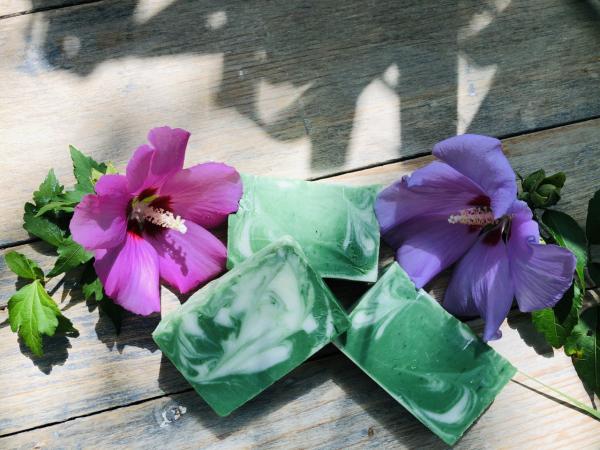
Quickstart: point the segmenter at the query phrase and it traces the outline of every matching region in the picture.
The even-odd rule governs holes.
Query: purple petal
[[[99,196],[110,195],[125,196],[129,195],[127,184],[127,179],[125,176],[117,174],[111,174],[107,175],[103,175],[97,182],[94,187],[96,194],[101,195]]]
[[[379,193],[375,205],[376,213],[383,235],[398,225],[421,215],[442,216],[447,219],[451,214],[456,214],[461,210],[472,206],[472,202],[485,194],[479,187],[468,178],[446,164],[439,162],[433,162],[417,170],[409,177],[404,177]]]
[[[499,329],[511,307],[514,295],[513,287],[510,275],[509,260],[507,254],[506,246],[501,239],[494,246],[486,242],[485,236],[481,236],[475,244],[460,261],[454,270],[450,283],[446,291],[443,306],[451,313],[457,315],[473,315],[478,313],[485,321],[483,337],[485,341],[497,339],[501,336]]]
[[[70,223],[70,230],[74,240],[88,250],[111,248],[120,244],[125,237],[127,226],[127,208],[131,197],[124,188],[123,177],[116,175],[102,177],[96,185],[97,191],[103,194],[95,195],[86,195],[76,207]]]
[[[144,145],[139,147],[128,164],[126,172],[130,192],[137,194],[146,189],[158,189],[168,177],[183,169],[186,147],[190,136],[189,132],[178,128],[160,127],[150,131],[148,137],[151,145]]]
[[[409,221],[389,231],[385,238],[391,245],[399,247],[396,253],[397,262],[401,265],[418,288],[423,286],[444,269],[448,267],[464,254],[477,239],[478,232],[471,230],[468,226],[460,224],[451,224],[444,218],[424,216]]]
[[[562,297],[571,285],[576,264],[576,258],[569,250],[555,245],[545,245],[539,243],[539,231],[537,223],[533,221],[531,212],[524,203],[518,201],[519,205],[514,210],[510,236],[508,242],[508,252],[512,278],[515,288],[515,295],[521,311],[528,312],[554,306]]]
[[[503,153],[501,141],[497,139],[485,136],[465,134],[447,139],[435,145],[433,154],[479,185],[491,200],[491,205],[495,218],[499,218],[505,214],[515,200],[517,191],[515,175],[508,161]]]
[[[115,303],[136,314],[145,315],[160,311],[159,276],[159,261],[155,250],[150,244],[134,233],[128,232],[125,240],[117,247],[107,250],[96,251],[94,266],[108,296],[112,298]]]
[[[226,256],[226,249],[222,242],[209,232],[193,222],[186,221],[187,232],[183,234],[174,230],[169,230],[153,235],[146,235],[145,239],[153,245],[158,255],[161,278],[174,287],[181,293],[187,293],[201,284],[214,278],[225,270]]]
[[[237,211],[240,198],[242,194],[242,183],[238,172],[233,168],[225,164],[212,162],[197,165],[179,172],[165,182],[160,191],[160,196],[169,196],[170,206],[175,213],[206,228],[212,228],[224,222],[229,214]]]

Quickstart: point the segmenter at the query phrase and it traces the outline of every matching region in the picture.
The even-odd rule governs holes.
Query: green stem
[[[568,395],[555,388],[552,387],[544,383],[538,379],[525,373],[518,369],[518,373],[531,380],[550,390],[565,400],[572,406],[584,411],[598,420],[600,420],[600,412]]]

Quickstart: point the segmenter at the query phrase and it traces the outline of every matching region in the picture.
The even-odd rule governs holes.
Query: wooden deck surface
[[[64,184],[73,183],[67,145],[72,143],[101,160],[111,159],[121,170],[150,127],[167,124],[193,131],[185,165],[210,160],[224,161],[244,172],[357,184],[388,183],[430,161],[431,146],[440,139],[465,131],[500,136],[515,170],[525,173],[541,168],[566,171],[568,179],[560,206],[583,224],[587,200],[600,186],[600,3],[596,0],[458,0],[430,3],[419,1],[316,1],[54,0],[10,0],[0,2],[0,136],[3,206],[0,218],[0,247],[23,252],[50,267],[49,248],[27,235],[21,226],[22,206],[52,166]],[[81,333],[78,338],[59,337],[45,340],[46,356],[36,359],[20,344],[7,323],[6,305],[17,280],[0,261],[0,448],[272,448],[444,448],[444,444],[330,345],[227,419],[218,418],[192,390],[149,338],[159,319],[128,316],[118,336],[109,320],[73,289],[68,279],[56,286],[54,297]],[[518,375],[459,442],[457,448],[600,448],[600,425]],[[505,337],[491,344],[518,368],[590,405],[596,400],[585,390],[563,350],[551,350],[533,329],[528,316],[514,311],[502,328]],[[360,283],[334,282],[331,286],[347,306],[366,288]],[[177,306],[177,297],[163,287],[163,310]],[[432,295],[440,299],[445,285],[443,277],[431,286]],[[389,249],[383,250],[381,264],[391,261]],[[468,323],[479,332],[480,320]]]

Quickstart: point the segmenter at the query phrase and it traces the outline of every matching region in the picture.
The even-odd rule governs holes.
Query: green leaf
[[[586,224],[586,232],[588,243],[591,245],[600,245],[600,191],[599,189],[590,200],[588,204],[588,210]]]
[[[46,291],[40,281],[36,279],[31,283],[23,287],[12,296],[8,302],[9,322],[13,332],[17,332],[29,349],[36,355],[40,356],[43,354],[42,345],[42,335],[46,335],[50,336],[54,335],[59,325],[59,317],[62,323],[61,328],[74,330],[72,324],[68,319],[64,317],[56,304]]]
[[[44,274],[40,267],[33,261],[29,259],[19,252],[11,251],[6,253],[4,257],[7,265],[15,274],[22,278],[36,280],[34,279],[44,280]]]
[[[596,286],[600,285],[600,261],[596,261],[598,251],[600,248],[600,191],[599,189],[590,200],[588,204],[588,210],[586,224],[586,234],[589,246],[588,250],[590,257],[590,263],[588,267],[588,273],[596,285]]]
[[[86,193],[94,193],[93,169],[101,173],[106,173],[106,165],[102,163],[99,163],[90,157],[85,155],[72,145],[71,144],[70,149],[71,158],[73,163],[74,175],[77,181],[76,190]]]
[[[103,287],[101,282],[97,276],[94,280],[83,284],[82,287],[82,291],[85,299],[95,298],[96,301],[100,301],[104,298]]]
[[[598,335],[600,324],[600,305],[595,305],[582,313],[580,318],[571,335],[567,340],[565,346],[565,351],[567,355],[571,356],[573,363],[578,374],[582,381],[598,395],[600,396],[600,343],[598,339]]]
[[[78,190],[74,190],[70,191],[65,191],[61,197],[59,198],[66,203],[74,205],[80,202],[82,199],[86,194],[85,192]]]
[[[30,203],[25,203],[25,212],[23,218],[24,225],[23,226],[26,231],[33,235],[38,237],[55,247],[59,247],[64,240],[64,232],[57,224],[44,217],[36,217],[37,212],[35,206]]]
[[[40,208],[36,213],[36,217],[39,217],[50,211],[58,212],[59,211],[70,212],[74,212],[74,204],[71,202],[65,202],[58,200],[60,201],[54,201],[47,204]]]
[[[555,348],[559,348],[563,346],[567,338],[571,333],[578,320],[578,316],[583,302],[583,291],[581,291],[577,283],[573,283],[570,288],[559,302],[552,308],[547,308],[537,311],[532,311],[532,320],[533,324],[538,331],[543,334],[548,343]]]
[[[54,173],[53,169],[51,169],[45,179],[39,187],[38,190],[33,193],[33,199],[36,205],[39,207],[43,206],[49,203],[53,200],[63,192],[63,186],[60,185]]]
[[[93,255],[87,251],[70,237],[64,239],[60,246],[57,246],[58,258],[53,269],[48,274],[49,277],[53,277],[57,275],[73,269],[85,263],[91,259]]]
[[[566,214],[555,210],[546,210],[542,217],[542,221],[548,228],[557,244],[568,249],[574,254],[577,259],[577,264],[576,269],[579,286],[583,291],[585,288],[585,267],[587,263],[587,240],[584,232],[573,218]]]

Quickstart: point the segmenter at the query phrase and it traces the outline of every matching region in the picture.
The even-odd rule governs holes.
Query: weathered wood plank
[[[0,447],[14,449],[91,447],[140,448],[150,447],[189,448],[440,448],[447,447],[348,360],[338,354],[307,363],[227,418],[218,418],[193,391],[169,396],[1,439]],[[465,435],[455,448],[597,448],[597,421],[511,381],[487,411]],[[577,380],[569,359],[558,352],[552,357],[548,352],[541,355],[523,342],[520,333],[530,333],[528,317],[520,316],[503,326],[504,338],[493,345],[519,367],[588,403],[589,399]]]
[[[28,237],[18,224],[21,208],[50,166],[55,168],[66,184],[72,182],[66,144],[73,143],[100,159],[112,159],[122,168],[134,148],[143,142],[148,127],[167,123],[188,128],[193,132],[188,164],[210,159],[228,162],[243,171],[306,178],[339,172],[429,151],[436,140],[464,131],[505,135],[600,115],[600,59],[594,56],[600,45],[599,17],[587,2],[554,0],[518,0],[485,4],[472,0],[447,0],[430,7],[419,1],[396,2],[328,1],[299,4],[282,1],[218,2],[160,0],[140,2],[129,0],[69,7],[7,19],[0,21],[0,140],[3,150],[3,173],[0,188],[4,193],[0,232],[0,244],[15,242]],[[24,155],[35,163],[24,165]]]
[[[170,365],[161,365],[161,357],[149,336],[159,319],[153,318],[128,317],[120,335],[115,337],[114,329],[106,318],[99,318],[97,311],[89,312],[95,305],[77,302],[77,294],[70,304],[67,286],[58,289],[53,298],[65,301],[63,308],[82,334],[78,339],[57,338],[48,340],[46,347],[47,355],[41,359],[31,359],[27,353],[21,353],[16,337],[5,324],[6,310],[0,312],[0,354],[4,363],[0,366],[0,386],[12,386],[3,395],[3,406],[0,410],[0,434],[21,430],[157,396],[185,389],[187,384]],[[585,123],[506,140],[511,160],[517,169],[525,171],[552,164],[549,170],[564,168],[573,176],[565,189],[564,201],[581,222],[585,210],[572,199],[587,198],[598,182],[600,128],[597,120]],[[426,157],[336,177],[331,180],[358,184],[387,183],[429,161],[430,157]],[[15,278],[2,266],[0,270],[0,298],[4,305],[14,290]],[[347,302],[364,290],[365,284],[352,284],[336,282],[336,291]],[[17,249],[41,260],[43,266],[48,268],[49,258],[35,256],[44,246],[38,244],[21,246]],[[163,288],[163,307],[167,310],[177,304],[177,297]],[[434,296],[440,299],[444,283],[442,279],[432,287]],[[538,149],[552,148],[553,161],[548,161],[545,154]],[[574,375],[570,383],[580,386],[579,380]],[[389,260],[390,253],[385,251],[381,258]]]

